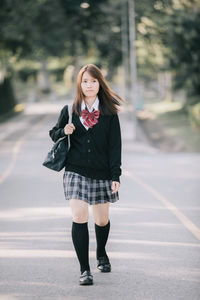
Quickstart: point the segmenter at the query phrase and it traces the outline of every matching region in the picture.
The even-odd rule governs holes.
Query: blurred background
[[[34,299],[77,300],[92,300],[97,299],[122,300],[200,300],[200,187],[200,0],[41,0],[1,0],[0,5],[0,259],[0,300]],[[66,104],[71,104],[75,96],[76,77],[81,67],[91,62],[100,67],[111,88],[126,100],[122,106],[119,115],[122,132],[122,174],[119,203],[111,207],[112,228],[107,249],[112,263],[112,272],[104,276],[96,271],[96,242],[93,219],[89,217],[90,237],[90,261],[95,283],[91,290],[78,287],[79,270],[71,238],[71,211],[64,197],[62,180],[63,172],[54,172],[41,165],[53,143],[48,134],[50,129],[56,124],[60,110]]]
[[[196,0],[165,0],[161,1],[153,0],[100,0],[96,1],[66,0],[55,1],[51,0],[20,1],[2,0],[1,4],[0,19],[0,120],[22,110],[26,104],[47,101],[52,103],[74,98],[75,92],[75,86],[76,76],[80,68],[87,63],[94,63],[102,69],[104,75],[113,89],[126,99],[128,109],[132,114],[134,137],[137,138],[137,120],[147,135],[155,145],[168,151],[172,146],[163,146],[163,136],[182,140],[177,150],[187,150],[200,151],[200,137],[199,133],[200,123],[200,2]]]

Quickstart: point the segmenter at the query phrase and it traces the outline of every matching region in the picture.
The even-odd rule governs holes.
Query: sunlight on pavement
[[[76,258],[76,255],[73,249],[71,252],[70,250],[60,250],[40,249],[41,250],[35,249],[0,249],[0,257],[3,258],[35,258],[43,258],[41,257],[48,258]],[[151,261],[160,260],[169,260],[169,258],[165,258],[164,256],[156,254],[151,254],[135,252],[131,251],[132,252],[114,252],[108,251],[108,254],[111,259],[125,259],[146,260],[153,260]],[[95,258],[96,258],[96,251],[90,251],[90,257]]]
[[[47,102],[30,103],[26,104],[24,110],[24,114],[26,115],[30,115],[35,114],[33,115],[40,114],[59,114],[59,113],[64,106],[65,105],[71,105],[71,102],[67,101],[63,101],[50,103],[51,102],[45,101]]]
[[[1,220],[10,220],[14,219],[16,221],[29,221],[38,220],[43,219],[41,220],[47,219],[66,218],[66,216],[71,216],[71,212],[69,207],[62,206],[64,207],[37,207],[19,208],[2,211],[0,212],[0,216]]]

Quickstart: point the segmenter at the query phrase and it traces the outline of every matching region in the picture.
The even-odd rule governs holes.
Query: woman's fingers
[[[66,135],[71,134],[72,134],[75,129],[75,127],[73,123],[69,124],[68,124],[64,127],[64,131]]]
[[[112,190],[112,194],[117,192],[120,186],[120,183],[116,181],[113,181],[111,187]]]
[[[74,131],[75,129],[75,127],[73,123],[72,123],[68,125],[73,129]]]
[[[117,192],[119,187],[118,184],[118,182],[112,182],[112,188],[111,186],[112,192],[112,194]]]

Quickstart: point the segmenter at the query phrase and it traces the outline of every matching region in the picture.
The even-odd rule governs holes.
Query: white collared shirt
[[[90,109],[84,100],[83,100],[81,104],[81,110],[84,110],[87,105],[87,107],[88,111],[91,112],[94,110],[92,109],[98,110],[99,108],[99,101],[98,96],[97,96],[94,103],[93,104],[91,108]],[[83,120],[82,116],[80,116],[80,120],[84,127],[88,130],[90,128],[83,123],[84,122],[84,118]]]

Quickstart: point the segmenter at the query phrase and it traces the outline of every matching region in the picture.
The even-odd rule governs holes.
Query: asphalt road
[[[42,103],[26,105],[25,113],[0,124],[0,296],[0,300],[29,299],[53,299],[80,300],[84,299],[147,300],[200,300],[200,154],[190,153],[163,153],[149,146],[139,129],[139,141],[133,142],[131,138],[132,126],[125,113],[120,114],[123,140],[123,175],[121,179],[120,196],[120,201],[111,205],[110,213],[111,227],[110,236],[107,249],[112,265],[112,272],[107,274],[100,273],[96,270],[94,225],[91,214],[89,223],[90,237],[90,262],[94,280],[94,286],[84,287],[78,285],[79,275],[79,268],[71,240],[71,216],[68,204],[64,198],[62,182],[63,171],[56,173],[42,166],[42,162],[52,143],[48,135],[48,131],[56,122],[60,105]]]

